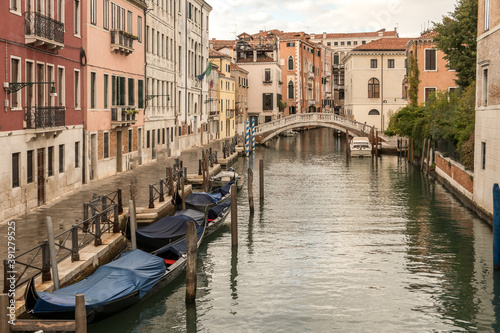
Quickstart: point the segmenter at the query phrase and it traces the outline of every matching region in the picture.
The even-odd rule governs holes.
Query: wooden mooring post
[[[346,152],[346,159],[348,159],[350,155],[349,137],[349,130],[346,130],[345,138],[346,138],[345,148]]]
[[[231,234],[232,246],[237,246],[238,244],[238,239],[237,218],[237,189],[236,184],[232,184],[230,189],[231,193]]]
[[[253,214],[254,212],[254,207],[253,188],[253,171],[249,166],[248,171],[248,192],[249,204],[250,214]]]
[[[136,231],[137,227],[136,222],[136,214],[134,204],[132,200],[129,200],[129,211],[130,215],[129,220],[130,224],[131,242],[132,246],[131,244],[133,250],[137,249],[136,236]]]
[[[13,312],[15,309],[13,303],[9,303],[9,298],[7,294],[0,294],[0,333],[21,332],[27,332],[41,331],[46,332],[67,331],[79,333],[87,333],[87,322],[84,295],[82,294],[75,295],[75,320],[50,320],[28,319],[17,319]]]
[[[50,259],[52,270],[53,282],[54,290],[58,290],[60,288],[58,270],[57,263],[57,259],[55,245],[55,241],[52,221],[50,216],[46,217],[46,222],[48,234],[49,250],[50,255]]]
[[[186,294],[185,303],[194,303],[196,298],[197,276],[196,274],[197,270],[196,264],[197,258],[197,234],[195,225],[193,221],[189,221],[187,227],[186,239],[187,243],[187,253],[186,276]]]
[[[378,157],[379,155],[379,138],[378,131],[376,131],[375,151],[375,156]]]
[[[264,198],[264,164],[263,159],[260,159],[259,162],[259,195],[261,200],[265,199]]]
[[[185,195],[184,188],[185,180],[184,182],[184,177],[181,177],[181,190],[182,206],[182,210],[186,210]]]

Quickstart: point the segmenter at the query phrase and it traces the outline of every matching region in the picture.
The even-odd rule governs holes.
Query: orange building
[[[417,66],[419,73],[418,98],[418,104],[425,103],[429,96],[439,91],[454,91],[457,87],[455,82],[456,76],[455,71],[447,67],[448,61],[444,58],[445,54],[437,48],[434,42],[434,38],[437,32],[430,32],[419,37],[409,40],[407,44],[407,68],[410,68],[410,62],[413,56],[416,60]],[[407,86],[409,94],[409,87],[406,78],[403,84],[403,90]],[[412,73],[406,73],[409,75]]]

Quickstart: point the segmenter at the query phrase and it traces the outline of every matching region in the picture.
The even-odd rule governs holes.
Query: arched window
[[[290,55],[288,59],[288,70],[293,70],[294,68],[294,60],[292,56]]]
[[[294,97],[294,85],[292,81],[290,80],[288,84],[288,99],[293,99]]]
[[[368,98],[379,98],[380,96],[380,87],[379,80],[375,78],[371,78],[368,83]]]
[[[373,109],[369,111],[368,115],[380,115],[380,112],[378,110],[374,109]]]

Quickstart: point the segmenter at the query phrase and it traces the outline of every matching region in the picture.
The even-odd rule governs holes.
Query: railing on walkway
[[[234,153],[235,153],[237,144],[237,137],[233,137],[231,141],[229,140],[225,140],[222,147],[223,149],[223,157],[224,159],[230,156]]]
[[[149,203],[148,208],[155,208],[154,202],[157,200],[160,202],[165,202],[165,194],[172,195],[174,194],[174,190],[177,189],[178,191],[181,181],[181,177],[187,178],[187,168],[183,167],[183,163],[177,157],[172,167],[166,167],[166,178],[161,178],[158,182],[149,185]]]
[[[199,164],[198,175],[202,175],[203,164],[206,156],[209,167],[212,168],[215,162],[216,165],[218,162],[218,156],[217,151],[213,151],[212,148],[207,148],[209,149],[202,150],[202,159],[199,159]]]
[[[58,263],[70,256],[72,261],[79,261],[79,250],[93,242],[95,247],[102,244],[101,237],[103,233],[108,232],[119,233],[119,203],[110,203],[102,204],[103,198],[108,196],[102,196],[84,204],[84,207],[90,207],[93,214],[82,221],[74,224],[71,229],[65,231],[55,236],[56,255]],[[4,278],[12,275],[13,262],[16,266],[20,266],[23,268],[15,271],[15,286],[18,287],[29,281],[33,277],[42,274],[42,282],[51,281],[49,246],[49,242],[46,240],[40,244],[22,253],[15,256],[9,255],[8,260],[4,260]],[[11,288],[11,282],[5,278],[3,291],[6,292]]]

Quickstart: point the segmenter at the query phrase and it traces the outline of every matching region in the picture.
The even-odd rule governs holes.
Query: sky
[[[432,26],[432,22],[440,22],[443,16],[454,11],[457,0],[286,0],[204,0],[213,8],[209,18],[209,32],[210,38],[234,40],[236,35],[246,32],[250,34],[257,33],[261,30],[278,29],[287,32],[303,31],[307,33],[367,32],[382,29],[393,30],[396,26],[400,37],[415,37],[420,36],[421,31]]]

